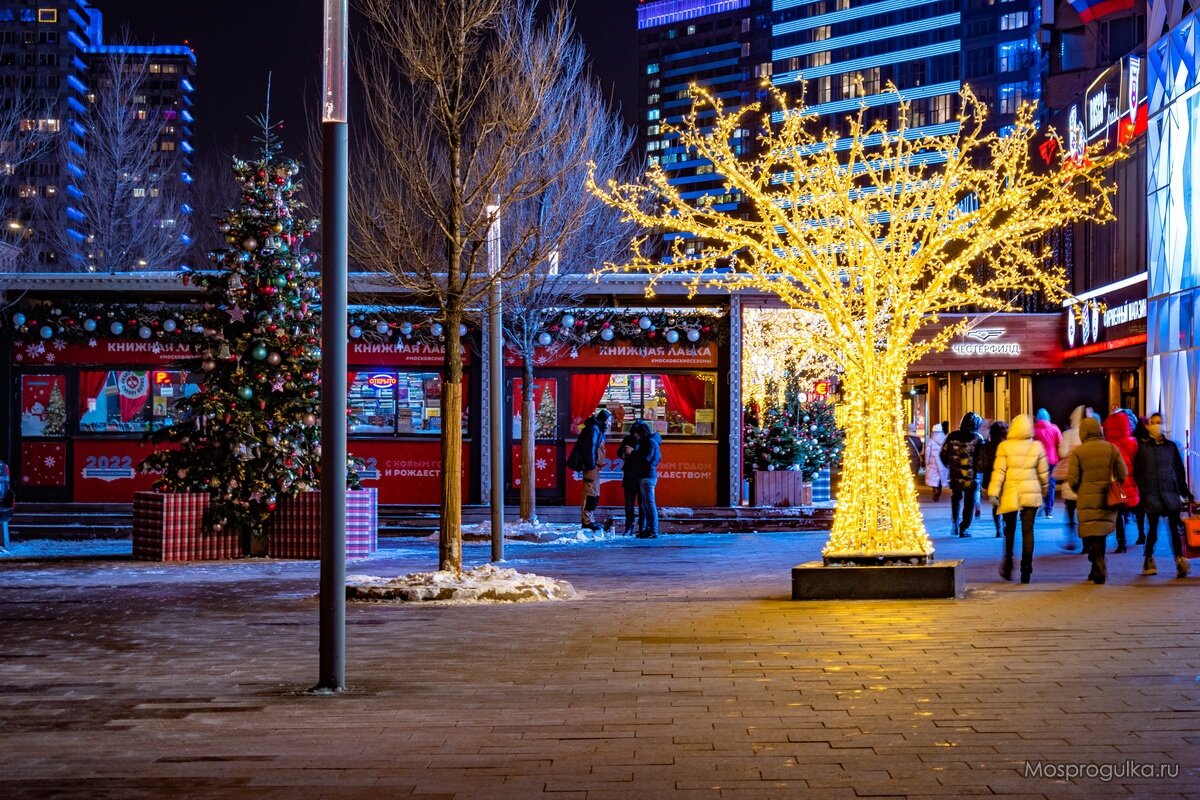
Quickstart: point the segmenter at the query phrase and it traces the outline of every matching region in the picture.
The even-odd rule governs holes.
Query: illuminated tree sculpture
[[[1007,309],[1019,295],[1040,292],[1057,299],[1066,293],[1063,271],[1048,268],[1042,241],[1048,231],[1076,220],[1110,220],[1112,187],[1103,182],[1103,170],[1115,157],[1070,161],[1052,131],[1044,148],[1052,165],[1037,164],[1035,108],[1023,105],[1006,137],[982,132],[986,111],[968,90],[963,93],[958,135],[921,138],[904,127],[889,133],[885,121],[868,122],[865,106],[848,120],[847,136],[815,132],[803,106],[790,108],[780,92],[774,94],[783,121],[764,125],[755,156],[746,160],[735,153],[736,135],[758,106],[727,114],[712,94],[693,86],[694,108],[675,132],[690,158],[707,159],[725,180],[724,193],[739,193],[753,212],[744,219],[717,210],[718,196],[693,206],[683,198],[662,169],[652,165],[640,184],[589,186],[645,229],[688,231],[706,244],[699,257],[688,257],[679,238],[669,264],[645,252],[648,236],[636,241],[632,258],[623,268],[652,273],[671,272],[694,272],[692,288],[750,289],[775,294],[791,307],[816,313],[826,324],[794,333],[840,368],[843,400],[838,413],[847,437],[839,503],[825,557],[827,562],[931,557],[905,447],[902,389],[909,366],[928,353],[942,349],[969,324],[965,319],[949,325],[934,336],[918,339],[915,334],[953,311]],[[907,118],[907,104],[899,102],[899,119]]]

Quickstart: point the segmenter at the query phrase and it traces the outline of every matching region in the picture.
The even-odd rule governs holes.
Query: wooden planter
[[[218,534],[211,532],[208,519],[209,497],[208,493],[174,493],[136,492],[134,498],[133,533],[133,558],[139,560],[163,561],[218,560],[239,558],[243,554],[241,538],[236,532],[226,530]]]
[[[267,555],[276,558],[303,559],[320,559],[320,492],[313,491],[282,499],[267,528]],[[377,488],[346,491],[346,557],[350,559],[367,557],[377,549],[378,539]]]
[[[753,486],[753,505],[760,506],[791,507],[800,506],[811,506],[813,501],[813,484],[803,481],[803,472],[790,470],[778,470],[776,471],[755,471]]]

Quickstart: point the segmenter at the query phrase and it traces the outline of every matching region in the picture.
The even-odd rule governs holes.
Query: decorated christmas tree
[[[191,366],[201,375],[199,390],[177,403],[178,421],[152,434],[153,441],[174,443],[177,448],[156,452],[141,465],[144,470],[162,473],[154,488],[160,491],[206,491],[212,493],[212,528],[218,531],[230,525],[243,535],[260,536],[281,497],[315,488],[319,477],[319,322],[313,313],[320,294],[312,271],[316,257],[307,251],[306,241],[317,226],[298,199],[298,164],[278,156],[279,145],[268,119],[262,118],[261,152],[254,162],[235,160],[233,169],[240,193],[239,206],[217,221],[228,245],[209,254],[215,270],[190,276],[204,291],[205,314],[195,327],[200,355]]]
[[[840,461],[845,438],[835,419],[834,406],[822,400],[801,403],[794,417],[797,432],[797,443],[796,464],[803,474],[805,480],[812,480],[824,467],[837,465]]]
[[[547,382],[544,386],[540,401],[537,407],[535,424],[536,438],[542,439],[554,438],[557,422],[557,406],[551,383]]]
[[[64,399],[56,380],[52,386],[44,416],[44,423],[43,436],[61,436],[65,434],[66,409]]]

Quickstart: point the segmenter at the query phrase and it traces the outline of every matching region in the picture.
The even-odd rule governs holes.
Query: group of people
[[[621,442],[619,453],[622,464],[622,483],[625,507],[625,535],[635,535],[641,538],[656,538],[659,524],[656,500],[657,472],[661,457],[661,436],[644,420],[636,420]],[[582,473],[583,497],[581,510],[583,527],[592,530],[600,530],[595,516],[600,494],[599,468],[606,462],[606,439],[612,416],[608,410],[602,408],[585,421],[567,462],[567,467]]]
[[[1106,535],[1116,532],[1116,553],[1128,552],[1126,529],[1131,515],[1137,521],[1137,545],[1144,545],[1142,575],[1156,575],[1155,551],[1160,520],[1165,518],[1177,577],[1184,578],[1190,569],[1181,538],[1181,498],[1192,501],[1179,446],[1165,437],[1161,413],[1140,419],[1127,409],[1115,408],[1102,423],[1094,410],[1080,405],[1071,414],[1069,429],[1061,431],[1044,408],[1038,411],[1035,419],[1023,414],[1013,419],[1011,426],[1000,420],[989,423],[986,440],[980,432],[985,420],[973,412],[965,414],[957,431],[950,432],[947,421],[934,428],[923,451],[912,427],[909,432],[909,449],[915,471],[924,465],[926,482],[937,502],[947,487],[951,493],[952,536],[968,537],[973,518],[980,516],[981,494],[990,498],[996,537],[1004,537],[1004,555],[998,572],[1005,581],[1013,578],[1015,535],[1018,519],[1021,529],[1020,581],[1028,584],[1032,573],[1035,519],[1040,509],[1047,518],[1053,515],[1056,489],[1060,483],[1070,536],[1066,549],[1077,550],[1076,526],[1092,568],[1087,578],[1100,585],[1107,579]]]

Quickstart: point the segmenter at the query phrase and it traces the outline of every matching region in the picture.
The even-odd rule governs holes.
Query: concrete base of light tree
[[[827,565],[819,560],[795,566],[792,570],[792,600],[942,599],[962,598],[965,593],[965,572],[962,560],[923,564],[897,563]]]

